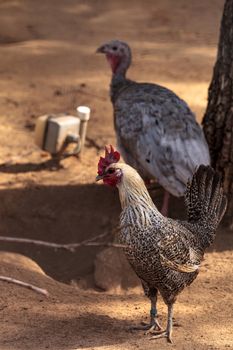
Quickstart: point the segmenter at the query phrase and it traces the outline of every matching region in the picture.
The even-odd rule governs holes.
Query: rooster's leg
[[[164,194],[162,207],[160,212],[161,212],[162,215],[166,217],[168,216],[169,200],[170,195],[168,191],[164,190]]]
[[[165,331],[163,331],[153,332],[154,335],[149,339],[156,339],[164,337],[168,339],[166,340],[171,343],[172,343],[172,337],[171,339],[172,333],[172,322],[173,308],[173,304],[169,304],[171,305],[168,305],[168,311],[167,326]]]
[[[142,322],[142,325],[136,326],[134,326],[130,329],[137,330],[142,330],[146,331],[146,335],[147,334],[155,330],[155,329],[160,330],[161,330],[161,327],[157,319],[157,308],[156,310],[157,295],[155,296],[150,296],[151,303],[150,318],[150,322],[149,324]]]
[[[151,319],[150,324],[147,325],[146,334],[148,334],[154,330],[157,329],[158,331],[162,329],[157,319],[158,315],[156,307],[157,297],[151,297],[151,302],[150,319]]]

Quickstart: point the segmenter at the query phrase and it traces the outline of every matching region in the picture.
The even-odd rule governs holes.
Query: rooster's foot
[[[158,331],[162,329],[158,321],[156,320],[152,320],[152,322],[148,324],[144,322],[142,322],[142,324],[138,326],[132,326],[131,329],[134,330],[141,330],[145,331],[145,334],[148,334],[156,330],[158,330]]]
[[[166,330],[164,331],[153,332],[154,335],[150,338],[150,340],[162,338],[167,338],[167,340],[169,343],[173,343],[172,340],[170,332],[169,332]]]

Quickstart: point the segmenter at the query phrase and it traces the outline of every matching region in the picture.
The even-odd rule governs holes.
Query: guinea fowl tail
[[[203,242],[205,247],[209,246],[213,242],[216,230],[225,212],[227,205],[227,199],[223,192],[222,182],[220,176],[209,166],[200,165],[194,174],[190,182],[188,182],[185,197],[185,201],[187,209],[188,218],[188,222],[195,224],[196,223],[201,229]]]

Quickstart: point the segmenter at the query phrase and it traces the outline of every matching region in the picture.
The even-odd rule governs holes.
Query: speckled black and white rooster
[[[165,337],[171,342],[173,305],[179,293],[197,277],[200,264],[206,249],[213,242],[217,227],[225,211],[227,202],[223,192],[220,179],[216,172],[209,166],[200,165],[187,186],[185,198],[188,217],[187,221],[174,220],[163,216],[157,209],[152,200],[142,179],[136,170],[126,164],[119,163],[120,154],[111,147],[106,149],[105,158],[101,157],[98,164],[98,173],[97,180],[102,179],[104,183],[118,188],[122,211],[120,217],[120,224],[121,230],[119,236],[120,243],[127,246],[124,250],[129,262],[142,282],[145,293],[151,300],[151,323],[143,328],[152,331],[156,328],[160,329],[152,338]],[[162,331],[157,320],[156,304],[158,290],[168,308],[168,317],[166,330]]]
[[[126,163],[134,167],[144,179],[151,179],[155,178],[165,190],[165,194],[161,212],[166,216],[168,211],[168,192],[178,197],[183,196],[186,186],[187,181],[192,175],[197,165],[203,164],[207,165],[210,164],[209,150],[202,130],[191,111],[186,103],[170,90],[166,88],[155,84],[135,82],[126,78],[126,73],[131,63],[131,50],[127,43],[118,40],[114,40],[101,45],[97,50],[98,53],[104,53],[111,66],[112,72],[112,77],[110,93],[114,111],[114,122],[118,147]]]

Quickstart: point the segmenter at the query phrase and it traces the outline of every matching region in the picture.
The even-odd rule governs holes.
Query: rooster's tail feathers
[[[207,230],[206,234],[213,235],[225,212],[227,204],[227,200],[225,195],[223,193],[223,189],[221,179],[219,175],[209,166],[200,165],[194,174],[190,182],[188,182],[185,196],[186,208],[187,206],[188,221],[193,223],[196,222]],[[213,237],[208,237],[210,238],[209,243],[211,243]]]

